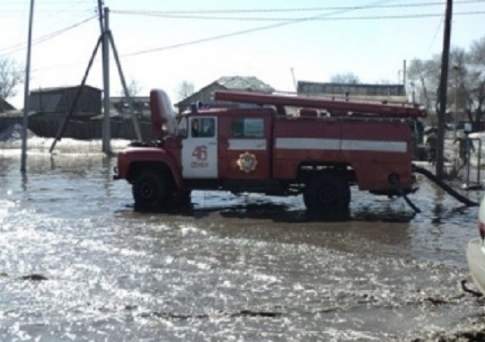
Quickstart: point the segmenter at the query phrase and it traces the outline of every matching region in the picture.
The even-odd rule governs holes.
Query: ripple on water
[[[257,195],[234,196],[226,193],[196,192],[192,198],[196,208],[194,212],[170,214],[133,213],[130,189],[126,183],[111,181],[113,161],[94,155],[50,158],[41,153],[30,159],[28,179],[24,182],[18,174],[18,158],[0,153],[0,191],[10,191],[0,202],[0,340],[43,338],[101,340],[107,336],[114,340],[269,340],[383,340],[413,336],[421,332],[447,328],[471,316],[481,314],[482,308],[474,299],[463,297],[458,285],[467,274],[463,251],[466,241],[475,235],[475,209],[455,210],[455,203],[426,184],[412,197],[424,213],[415,217],[401,200],[378,199],[355,191],[350,220],[339,222],[310,221],[304,214],[301,198],[276,198]],[[37,282],[19,279],[31,273],[43,274],[48,280]]]

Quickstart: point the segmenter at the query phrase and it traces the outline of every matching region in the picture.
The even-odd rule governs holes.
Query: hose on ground
[[[411,201],[402,188],[400,184],[399,177],[394,175],[389,178],[389,181],[391,185],[400,197],[402,197],[409,206],[413,209],[415,213],[421,213],[421,210]]]
[[[413,172],[418,173],[423,175],[433,182],[441,188],[450,195],[460,202],[467,206],[477,206],[480,205],[476,202],[471,200],[464,196],[460,194],[444,182],[437,178],[433,173],[426,169],[412,164]]]
[[[467,293],[469,293],[478,298],[484,297],[483,296],[483,294],[481,292],[473,290],[467,287],[467,285],[465,285],[469,282],[465,279],[464,278],[461,282],[461,286],[463,291]]]

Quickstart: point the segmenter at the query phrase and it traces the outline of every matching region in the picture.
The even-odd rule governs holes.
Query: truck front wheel
[[[133,182],[132,190],[136,209],[158,209],[162,207],[168,195],[168,190],[166,178],[163,173],[154,169],[143,169],[136,177]]]
[[[305,205],[308,211],[313,214],[334,215],[341,215],[348,212],[350,200],[350,188],[348,183],[345,178],[337,174],[329,173],[325,174],[322,174],[312,178],[307,184],[303,196]]]

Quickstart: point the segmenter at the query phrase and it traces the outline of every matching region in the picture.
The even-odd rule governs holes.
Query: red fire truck
[[[414,177],[412,173],[412,134],[409,122],[425,115],[424,111],[414,106],[399,104],[381,104],[308,97],[259,94],[246,92],[216,92],[215,99],[228,104],[225,108],[204,109],[193,106],[192,111],[175,118],[167,95],[161,90],[152,90],[150,97],[153,131],[158,139],[155,143],[129,147],[118,155],[117,178],[126,179],[132,186],[135,205],[140,208],[157,208],[166,206],[180,199],[187,199],[193,189],[229,190],[235,193],[254,192],[284,196],[302,194],[307,209],[316,212],[339,212],[347,210],[351,199],[350,186],[357,185],[359,189],[376,194],[391,195],[413,191]],[[237,109],[229,103],[240,103]]]

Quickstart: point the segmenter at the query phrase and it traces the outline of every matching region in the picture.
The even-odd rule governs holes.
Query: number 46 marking
[[[202,145],[194,148],[194,150],[192,154],[193,157],[199,161],[206,161],[208,156],[207,151],[207,146],[203,145]]]

